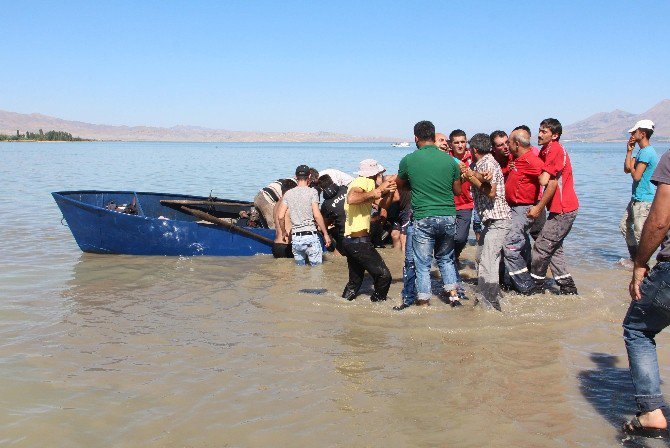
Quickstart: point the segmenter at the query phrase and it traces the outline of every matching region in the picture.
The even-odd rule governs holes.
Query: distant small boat
[[[253,203],[233,200],[173,194],[126,191],[61,191],[52,194],[79,247],[85,252],[113,254],[181,256],[208,255],[213,256],[246,256],[258,254],[270,254],[275,231],[270,228],[250,227],[247,216],[251,215]]]
[[[408,142],[397,142],[392,144],[393,147],[403,148],[407,148],[411,146],[410,145]]]

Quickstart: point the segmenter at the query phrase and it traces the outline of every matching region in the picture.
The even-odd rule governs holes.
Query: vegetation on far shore
[[[58,131],[52,130],[45,133],[41,128],[37,133],[27,131],[22,135],[18,129],[15,135],[0,134],[0,141],[49,141],[53,142],[60,141],[93,141],[89,139],[84,139],[77,137],[73,137],[70,133],[63,131]]]

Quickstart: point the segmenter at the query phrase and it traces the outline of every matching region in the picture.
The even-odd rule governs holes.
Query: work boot
[[[578,292],[572,276],[567,277],[556,280],[556,284],[558,284],[560,289],[559,292],[560,295],[578,295]]]
[[[350,285],[347,285],[344,290],[342,294],[342,298],[344,298],[349,301],[350,301],[354,300],[357,294],[357,291],[349,286]]]
[[[387,298],[386,296],[381,296],[379,293],[375,292],[371,295],[371,301],[374,302],[384,301],[388,299]]]

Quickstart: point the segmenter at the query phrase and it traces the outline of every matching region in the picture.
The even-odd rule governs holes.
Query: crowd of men
[[[457,308],[465,297],[459,272],[459,258],[466,245],[471,225],[476,237],[477,290],[475,303],[488,309],[501,311],[501,288],[525,295],[544,293],[549,268],[559,294],[578,295],[562,246],[580,210],[570,157],[560,141],[562,125],[552,117],[540,122],[536,147],[531,144],[531,131],[525,124],[507,132],[477,133],[468,140],[465,132],[457,128],[448,135],[436,133],[433,123],[423,120],[413,127],[417,150],[402,158],[396,175],[385,175],[386,169],[374,159],[361,160],[356,179],[336,169],[318,171],[303,164],[296,169],[295,178],[279,179],[261,190],[253,201],[269,226],[276,229],[274,257],[293,257],[298,265],[322,263],[322,243],[346,257],[349,276],[341,297],[353,301],[358,295],[366,270],[374,281],[373,303],[386,300],[392,279],[390,271],[376,248],[375,236],[390,213],[395,216],[391,231],[394,244],[404,252],[402,302],[392,308],[400,312],[413,305],[429,305],[432,295],[430,270],[434,261],[441,275],[443,301]],[[639,413],[622,427],[625,434],[669,439],[670,411],[661,392],[655,336],[670,324],[670,150],[659,159],[650,141],[655,123],[641,119],[630,130],[623,170],[633,178],[631,198],[620,224],[634,268],[629,290],[632,300],[622,326]],[[660,246],[653,269],[647,262]]]

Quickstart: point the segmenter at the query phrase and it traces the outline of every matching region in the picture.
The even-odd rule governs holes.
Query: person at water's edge
[[[322,263],[322,248],[320,239],[317,232],[317,226],[321,230],[326,246],[330,246],[330,239],[322,216],[319,209],[319,202],[317,190],[309,186],[310,178],[310,169],[305,165],[299,165],[296,170],[296,177],[299,185],[285,193],[277,211],[282,239],[284,243],[288,243],[289,237],[286,231],[285,217],[288,210],[291,223],[291,245],[296,264],[303,265],[308,261],[310,265],[314,266]]]
[[[461,193],[460,171],[454,158],[447,153],[448,145],[441,151],[436,145],[436,134],[434,125],[429,121],[419,121],[414,127],[414,133],[417,150],[403,157],[399,165],[397,182],[400,188],[409,186],[411,193],[411,204],[413,212],[413,226],[412,245],[416,274],[417,304],[428,305],[432,294],[431,289],[430,268],[434,257],[442,278],[443,288],[452,307],[460,305],[458,294],[458,277],[454,261],[454,241],[456,214],[454,196]],[[403,310],[410,305],[404,301],[401,305],[394,307],[395,310]]]
[[[620,230],[626,241],[631,260],[634,260],[641,235],[642,228],[649,212],[654,196],[654,187],[650,180],[658,161],[658,157],[654,147],[650,145],[649,140],[654,130],[654,123],[650,120],[640,120],[628,131],[630,135],[627,145],[627,151],[624,163],[624,172],[631,175],[633,180],[631,197],[620,223]],[[636,144],[640,147],[636,157],[631,157]]]
[[[349,278],[341,297],[352,301],[357,295],[363,281],[364,273],[367,269],[374,281],[374,292],[371,297],[372,302],[386,300],[392,279],[390,271],[381,256],[374,247],[370,237],[370,224],[372,204],[375,200],[383,198],[379,206],[387,208],[396,189],[395,179],[390,175],[386,180],[382,180],[382,175],[385,170],[376,160],[367,159],[360,162],[358,177],[349,185],[345,207],[346,218],[344,240],[343,244],[348,266]]]
[[[635,398],[639,411],[636,417],[624,424],[624,431],[629,434],[651,437],[668,437],[668,421],[670,413],[660,389],[660,376],[657,357],[655,336],[670,324],[670,150],[661,157],[651,180],[657,187],[648,217],[644,225],[640,241],[635,258],[633,275],[629,287],[629,292],[632,300],[623,323],[625,343],[628,355],[631,376],[635,391]],[[657,262],[653,269],[649,270],[648,261],[660,244],[660,249],[657,255]]]

